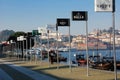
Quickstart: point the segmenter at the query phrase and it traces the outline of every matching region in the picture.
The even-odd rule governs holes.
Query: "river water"
[[[105,56],[103,57],[113,57],[114,55],[113,50],[88,50],[88,52],[89,56],[96,55],[100,55],[101,57]],[[75,56],[73,55],[78,54],[84,54],[84,55],[86,59],[86,51],[84,50],[85,51],[81,51],[73,50],[75,51],[70,51],[71,56],[71,60],[75,60]],[[116,49],[118,50],[115,50],[116,54],[116,59],[119,60],[120,60],[120,49]],[[69,61],[69,52],[58,52],[63,56],[68,58]]]

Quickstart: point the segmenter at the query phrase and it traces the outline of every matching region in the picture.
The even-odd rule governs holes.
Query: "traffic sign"
[[[33,36],[38,35],[39,35],[38,30],[33,30],[32,33]]]

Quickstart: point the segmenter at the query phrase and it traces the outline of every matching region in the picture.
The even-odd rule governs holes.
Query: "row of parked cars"
[[[27,51],[27,54],[28,56],[35,55],[40,58],[42,57],[42,59],[43,59],[47,58],[48,54],[48,51],[44,49],[40,50],[42,49],[31,49]]]
[[[42,56],[42,60],[43,59],[47,58],[48,54],[48,51],[44,49],[35,48],[33,49],[29,49],[26,51],[27,50],[23,50],[23,54],[22,56],[22,51],[18,49],[19,50],[15,50],[13,55],[16,56],[20,57],[29,58],[29,60],[32,56],[36,56],[37,58],[41,58]]]

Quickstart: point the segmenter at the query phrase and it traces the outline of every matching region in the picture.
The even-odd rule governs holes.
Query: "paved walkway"
[[[4,70],[0,69],[0,80],[13,80]]]
[[[58,80],[54,78],[46,75],[42,74],[39,73],[26,68],[13,64],[4,60],[0,59],[0,63],[1,62],[4,64],[9,65],[7,66],[11,67],[16,70],[30,77],[35,80]],[[13,80],[7,73],[0,69],[0,80]]]

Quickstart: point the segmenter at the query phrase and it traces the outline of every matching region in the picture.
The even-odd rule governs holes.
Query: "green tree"
[[[12,41],[17,42],[17,37],[26,35],[26,33],[24,32],[15,32],[14,34],[10,35],[10,36],[7,41],[14,40]]]
[[[20,41],[17,41],[17,37],[21,36],[25,36],[27,40],[27,44],[29,44],[27,46],[29,50],[30,46],[30,37],[27,36],[27,33],[23,32],[15,32],[14,34],[9,37],[7,41],[13,40],[14,42],[18,43]],[[31,46],[34,46],[34,39],[31,38]],[[24,50],[26,47],[26,41],[24,39]]]

